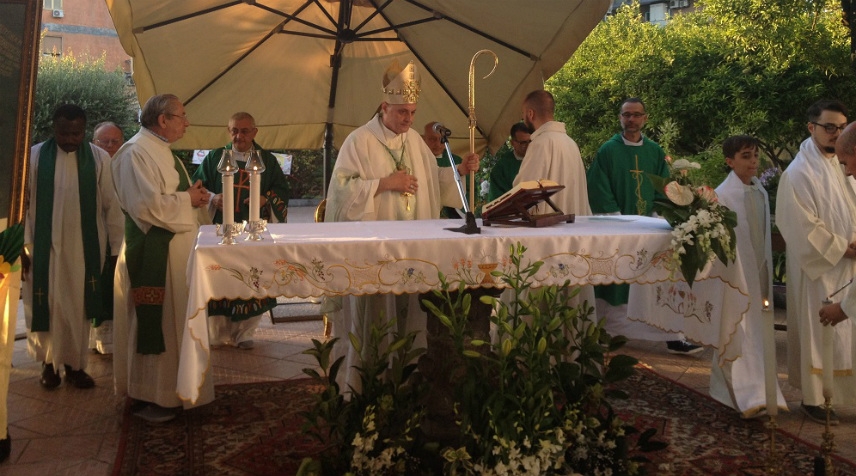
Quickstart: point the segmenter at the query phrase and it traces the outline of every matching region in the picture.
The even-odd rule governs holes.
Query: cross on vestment
[[[97,280],[95,276],[93,276],[95,275],[91,276],[89,281],[92,286],[94,292],[96,289],[96,285],[98,281]]]
[[[240,212],[240,204],[242,203],[241,196],[242,192],[240,191],[244,188],[247,192],[247,197],[249,197],[249,192],[250,188],[249,184],[250,178],[249,173],[242,168],[238,172],[238,181],[234,184],[235,194],[235,212]]]
[[[33,293],[37,296],[39,300],[39,305],[43,304],[42,303],[42,296],[44,296],[44,293],[40,287],[37,292]]]
[[[638,155],[635,155],[635,163],[636,169],[630,170],[636,181],[637,210],[637,215],[644,215],[647,208],[647,202],[643,199],[641,190],[642,180],[642,174],[645,172],[639,168],[638,161]]]

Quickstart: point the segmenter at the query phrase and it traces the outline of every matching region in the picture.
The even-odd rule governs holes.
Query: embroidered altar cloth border
[[[481,234],[468,235],[446,229],[463,225],[457,220],[271,224],[260,242],[241,241],[236,245],[220,245],[213,226],[202,226],[188,266],[189,299],[187,328],[183,339],[179,375],[179,397],[195,402],[201,379],[210,364],[205,308],[210,299],[362,295],[380,293],[424,293],[440,287],[439,272],[455,287],[462,281],[468,287],[503,287],[503,283],[490,272],[510,269],[510,250],[518,242],[526,246],[525,260],[545,262],[534,279],[537,286],[560,285],[569,280],[571,285],[604,284],[624,282],[650,285],[681,281],[681,275],[669,270],[671,228],[663,219],[634,216],[613,217],[576,217],[576,222],[541,228],[497,226],[481,227]],[[680,331],[696,342],[717,347],[730,360],[739,355],[738,324],[748,306],[743,279],[736,283],[725,266],[714,266],[698,280],[727,281],[720,296],[681,296],[703,304],[710,319],[699,320],[676,310],[665,309],[656,299],[642,299],[637,306],[632,299],[627,307],[642,315],[650,314],[641,305],[658,315],[653,325],[669,331]]]

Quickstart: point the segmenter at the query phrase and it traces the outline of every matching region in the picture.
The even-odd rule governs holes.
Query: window
[[[56,36],[49,36],[45,35],[42,40],[41,51],[43,56],[53,56],[58,57],[62,55],[62,37]]]
[[[43,10],[63,10],[63,0],[43,0]]]

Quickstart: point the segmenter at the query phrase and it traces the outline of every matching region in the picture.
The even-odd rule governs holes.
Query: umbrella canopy
[[[606,13],[611,0],[116,0],[106,0],[122,44],[134,62],[134,78],[141,104],[154,94],[174,93],[184,102],[191,127],[176,148],[205,149],[220,146],[228,140],[224,127],[233,112],[248,111],[257,119],[259,143],[268,148],[285,149],[321,148],[334,140],[337,147],[351,131],[369,121],[381,102],[381,77],[394,59],[403,66],[414,60],[421,75],[422,89],[414,128],[420,131],[425,122],[439,121],[452,130],[451,144],[456,151],[468,150],[468,77],[471,59],[478,50],[489,49],[498,56],[498,67],[491,77],[482,79],[494,67],[491,55],[482,55],[475,63],[475,113],[477,120],[477,151],[489,145],[494,151],[503,143],[512,124],[521,118],[521,101],[528,92],[543,87],[543,81],[558,70]]]

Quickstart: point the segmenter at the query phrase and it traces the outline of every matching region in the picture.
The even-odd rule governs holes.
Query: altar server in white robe
[[[186,278],[187,265],[199,225],[203,222],[209,195],[199,180],[190,186],[188,172],[170,149],[170,144],[182,137],[189,124],[182,104],[175,95],[156,95],[148,100],[142,110],[140,131],[117,152],[112,165],[117,195],[126,213],[125,241],[116,272],[114,318],[115,333],[114,372],[117,393],[126,394],[139,401],[133,414],[148,421],[161,422],[172,419],[183,402],[177,396],[179,352],[185,327],[188,290]],[[196,405],[212,402],[214,396],[212,378],[207,374]]]
[[[575,141],[567,135],[565,124],[554,120],[555,102],[551,93],[545,90],[537,90],[529,93],[523,101],[522,112],[524,124],[534,131],[517,175],[513,182],[515,186],[522,182],[548,179],[566,187],[552,196],[551,201],[564,213],[579,216],[592,215],[588,197],[586,174],[579,149]],[[578,305],[585,301],[593,308],[595,304],[594,290],[592,286],[583,286],[579,294],[571,301],[572,305]],[[553,211],[545,202],[538,206],[537,213],[545,213]]]
[[[716,190],[719,202],[737,214],[736,241],[736,250],[750,297],[749,308],[740,323],[740,329],[743,333],[741,355],[734,361],[721,363],[719,351],[714,351],[710,382],[710,393],[713,398],[737,410],[745,418],[763,415],[766,404],[763,332],[775,332],[763,328],[762,312],[773,312],[772,299],[772,261],[769,202],[767,193],[756,176],[759,163],[759,150],[757,138],[741,135],[727,138],[722,147],[726,162],[732,170]],[[699,291],[711,286],[724,286],[718,279],[695,283]],[[776,389],[778,406],[786,410],[786,403],[777,382]],[[769,304],[765,310],[765,301]]]
[[[846,108],[839,101],[821,101],[811,106],[808,111],[810,137],[801,144],[800,151],[781,177],[777,197],[776,222],[786,242],[788,287],[787,300],[788,334],[788,361],[789,383],[802,391],[802,411],[814,421],[825,422],[825,412],[821,406],[824,401],[822,390],[822,329],[817,315],[825,298],[853,278],[856,268],[856,197],[845,176],[836,154],[839,132],[847,125]],[[833,404],[856,404],[856,378],[853,374],[853,325],[837,325],[834,337],[834,391],[832,399]],[[852,142],[851,129],[842,142]],[[831,421],[836,424],[839,419],[833,413]]]
[[[326,222],[439,219],[441,206],[460,208],[462,203],[451,167],[439,168],[435,157],[418,132],[412,129],[420,88],[420,78],[412,61],[402,69],[396,61],[387,70],[383,78],[383,98],[379,113],[345,139],[332,172],[325,217]],[[346,357],[339,374],[339,384],[345,392],[349,383],[359,390],[358,374],[352,367],[359,364],[359,356],[349,344],[348,333],[352,332],[365,342],[373,325],[394,318],[401,331],[419,330],[416,347],[425,347],[426,313],[419,308],[418,295],[376,295],[327,300],[324,309],[340,309],[332,314],[333,336],[341,338],[336,355]],[[479,159],[476,154],[468,154],[456,168],[462,176],[478,169]]]
[[[32,147],[30,160],[29,199],[25,224],[25,253],[23,257],[24,307],[28,331],[28,354],[43,364],[40,382],[44,388],[56,388],[60,383],[60,372],[64,369],[66,381],[76,388],[92,388],[96,383],[86,372],[88,357],[88,341],[93,319],[103,320],[109,313],[103,308],[102,275],[108,243],[113,251],[121,247],[123,218],[113,188],[109,154],[84,140],[87,122],[85,111],[76,105],[66,104],[57,108],[53,117],[54,137]]]

